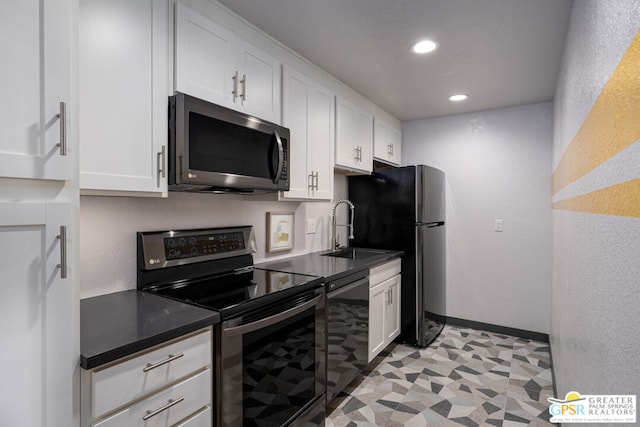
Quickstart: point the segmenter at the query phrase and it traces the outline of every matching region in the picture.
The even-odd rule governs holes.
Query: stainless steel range
[[[325,302],[322,278],[253,268],[252,252],[256,252],[252,226],[242,227],[172,231],[142,232],[137,233],[138,251],[138,289],[217,311],[221,314],[221,323],[215,330],[215,347],[213,356],[216,369],[213,394],[216,400],[214,423],[219,426],[273,426],[324,425],[326,397]]]

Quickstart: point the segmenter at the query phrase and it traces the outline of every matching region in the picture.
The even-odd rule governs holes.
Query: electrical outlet
[[[316,233],[317,225],[317,220],[315,219],[307,219],[306,222],[306,233],[309,234],[314,234]]]
[[[503,220],[501,219],[495,219],[495,226],[494,231],[497,232],[503,232]]]

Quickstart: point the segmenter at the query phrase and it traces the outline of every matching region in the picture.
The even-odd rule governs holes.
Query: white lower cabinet
[[[82,401],[81,408],[82,426],[103,427],[171,426],[208,427],[212,426],[212,348],[211,327],[202,331],[129,357],[89,370],[82,370]]]
[[[370,312],[369,329],[368,362],[370,362],[400,334],[400,324],[401,262],[399,258],[373,268],[370,271],[369,312]]]

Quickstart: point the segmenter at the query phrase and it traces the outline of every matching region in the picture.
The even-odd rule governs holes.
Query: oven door
[[[218,335],[218,347],[220,351],[217,364],[216,392],[218,407],[218,426],[276,426],[299,425],[301,420],[311,412],[322,411],[322,420],[326,403],[325,393],[326,357],[324,337],[325,319],[324,289],[320,288],[304,295],[276,303],[267,308],[222,322]]]

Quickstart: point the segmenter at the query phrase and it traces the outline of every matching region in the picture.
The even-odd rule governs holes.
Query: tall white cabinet
[[[168,0],[80,0],[79,33],[79,92],[81,109],[80,120],[80,186],[85,193],[123,192],[162,196],[167,194],[167,110],[169,89],[168,78]]]
[[[335,118],[334,101],[334,95],[331,91],[304,75],[289,67],[283,67],[283,126],[290,128],[290,157],[296,160],[290,164],[290,190],[283,193],[282,199],[331,200],[333,196],[333,162]]]
[[[75,271],[78,256],[74,244],[77,233],[77,108],[72,89],[75,50],[77,10],[71,0],[10,0],[3,3],[3,12],[0,16],[0,57],[4,60],[0,72],[0,88],[5,99],[0,107],[0,311],[5,328],[0,355],[0,425],[58,427],[73,426],[74,372],[78,364],[79,348]]]
[[[281,120],[281,65],[278,60],[249,43],[230,30],[180,3],[176,3],[175,16],[175,90],[279,124]]]

